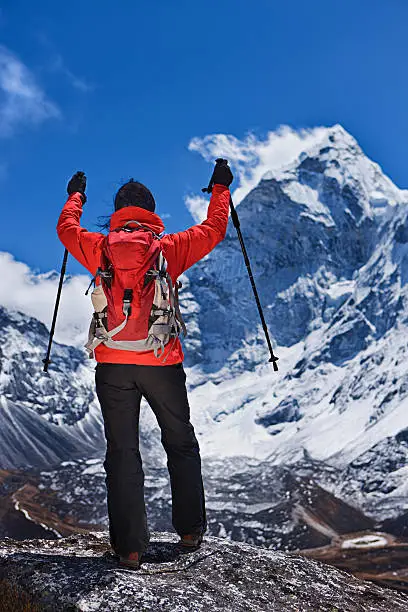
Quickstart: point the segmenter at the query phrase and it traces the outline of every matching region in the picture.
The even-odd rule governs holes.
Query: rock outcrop
[[[121,569],[110,553],[107,533],[91,533],[59,540],[33,540],[21,542],[6,539],[0,543],[0,584],[9,601],[12,594],[25,600],[26,609],[65,612],[77,610],[86,611],[170,611],[174,612],[205,611],[263,612],[272,611],[323,612],[408,611],[408,597],[403,594],[360,581],[331,567],[297,556],[267,550],[239,543],[233,543],[217,538],[207,538],[200,550],[184,555],[177,547],[177,536],[168,534],[154,534],[140,571]]]

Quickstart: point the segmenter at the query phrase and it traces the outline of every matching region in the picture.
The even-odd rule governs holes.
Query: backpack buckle
[[[126,289],[124,290],[123,303],[123,312],[125,316],[130,316],[131,312],[131,304],[133,297],[133,290],[131,289]]]

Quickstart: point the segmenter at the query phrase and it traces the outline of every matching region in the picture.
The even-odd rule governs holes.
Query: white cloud
[[[14,54],[5,47],[0,44],[0,136],[10,136],[19,124],[38,124],[50,118],[60,117],[60,112],[57,106],[47,98],[44,92],[36,82],[32,73]]]
[[[208,199],[202,196],[194,195],[190,195],[185,197],[185,203],[191,215],[196,223],[200,223],[205,220],[208,206]]]
[[[235,203],[239,204],[242,200],[259,182],[267,172],[275,171],[295,160],[301,152],[309,149],[322,140],[327,132],[327,128],[318,127],[313,129],[297,131],[287,126],[281,126],[278,130],[269,132],[265,139],[259,139],[252,134],[241,140],[231,135],[219,134],[208,135],[203,138],[194,138],[189,145],[189,150],[198,152],[208,161],[213,162],[218,157],[223,157],[230,161],[235,176],[233,197]],[[191,195],[186,198],[186,204],[196,221],[205,218],[208,201],[204,197]]]
[[[0,251],[0,305],[12,310],[17,310],[40,320],[49,328],[51,323],[59,279],[59,274],[36,275],[26,264],[17,261],[8,253]],[[85,344],[92,311],[90,296],[86,297],[84,294],[90,280],[85,274],[66,278],[63,288],[55,335],[55,339],[60,342],[79,346]]]

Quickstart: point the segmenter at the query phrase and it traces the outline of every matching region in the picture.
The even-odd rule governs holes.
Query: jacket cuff
[[[224,192],[225,191],[229,191],[229,187],[226,186],[221,184],[214,184],[213,188],[213,192],[219,193],[219,194]]]
[[[67,201],[73,202],[77,204],[82,208],[82,207],[86,200],[86,196],[85,196],[79,192],[74,192],[68,196],[68,200]],[[85,200],[83,199],[84,197],[85,199]]]

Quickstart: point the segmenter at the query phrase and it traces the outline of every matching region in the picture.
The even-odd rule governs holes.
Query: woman
[[[105,466],[111,546],[124,566],[137,569],[142,555],[148,546],[149,536],[144,499],[144,476],[139,448],[138,430],[141,397],[145,397],[156,416],[161,432],[163,445],[167,455],[172,495],[172,520],[174,528],[180,536],[180,545],[187,549],[194,549],[199,546],[206,528],[205,504],[199,447],[190,420],[190,413],[185,382],[186,378],[182,364],[184,357],[180,341],[176,334],[162,346],[163,350],[122,350],[107,340],[106,328],[102,341],[95,346],[94,355],[98,363],[96,369],[96,391],[101,405],[107,444]],[[212,180],[214,185],[206,221],[185,231],[160,237],[164,229],[163,221],[155,213],[155,201],[150,191],[142,184],[131,180],[119,189],[115,198],[115,212],[111,215],[109,236],[127,238],[126,232],[139,231],[138,237],[152,236],[150,242],[156,244],[166,262],[169,285],[175,287],[179,276],[186,270],[209,253],[225,237],[228,220],[230,195],[229,186],[234,178],[226,162],[216,164]],[[67,189],[69,196],[60,215],[57,228],[58,236],[65,247],[93,276],[102,269],[104,291],[109,293],[108,268],[111,278],[115,278],[115,265],[106,260],[110,252],[107,243],[108,238],[102,233],[89,232],[79,224],[85,199],[86,178],[83,172],[77,172],[69,181]],[[120,310],[125,305],[116,303],[113,291],[109,307],[124,317]],[[135,277],[131,259],[126,266]],[[109,320],[110,316],[108,311],[107,330],[112,330]],[[139,278],[141,288],[145,286],[144,278]],[[138,262],[139,270],[143,269],[144,261]]]

